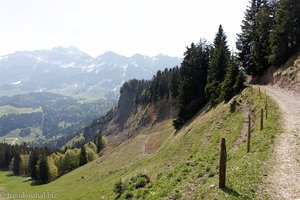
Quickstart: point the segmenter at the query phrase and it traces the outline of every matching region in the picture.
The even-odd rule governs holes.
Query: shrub
[[[115,183],[114,187],[114,191],[117,195],[117,198],[119,198],[123,193],[125,189],[123,182],[120,180],[116,183]]]

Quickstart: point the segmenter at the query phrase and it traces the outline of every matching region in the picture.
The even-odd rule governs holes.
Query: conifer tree
[[[222,83],[224,80],[225,74],[227,69],[228,63],[230,56],[230,52],[228,49],[226,36],[223,30],[222,24],[221,26],[220,24],[218,31],[214,40],[214,43],[213,50],[208,69],[207,76],[207,83],[205,89],[206,96],[209,101],[213,105],[217,104],[222,99],[221,96],[221,91]]]
[[[88,162],[86,150],[85,146],[83,145],[81,148],[80,154],[79,165],[82,166],[86,164]]]
[[[270,48],[270,35],[272,28],[273,24],[272,13],[272,9],[268,2],[266,0],[262,1],[258,9],[258,13],[256,14],[255,21],[255,25],[253,42],[253,47],[251,51],[251,55],[253,58],[255,66],[255,75],[262,75],[266,70],[269,66],[269,56],[271,51]]]
[[[207,71],[209,60],[210,48],[205,40],[201,40],[197,46],[193,43],[186,50],[184,59],[181,65],[179,77],[180,77],[179,83],[178,100],[178,105],[179,111],[177,117],[174,121],[173,124],[176,129],[178,129],[189,119],[193,117],[195,113],[201,109],[206,103],[205,88],[207,77]]]
[[[234,84],[233,88],[235,92],[235,94],[238,94],[239,93],[244,89],[245,85],[244,86],[245,78],[244,73],[242,69],[240,69],[237,78],[236,76],[235,86]]]
[[[13,160],[13,173],[16,175],[20,175],[21,163],[21,158],[20,153],[16,152]]]
[[[225,78],[222,84],[222,88],[221,93],[222,100],[225,100],[225,102],[229,101],[236,93],[237,92],[234,87],[236,84],[237,78],[239,74],[239,69],[236,61],[233,55],[231,58],[229,62],[228,69],[226,73]]]
[[[39,181],[43,184],[49,183],[50,182],[56,179],[58,174],[58,170],[54,163],[53,159],[52,158],[45,155],[42,155],[39,161],[38,162],[37,169]]]
[[[38,177],[41,183],[44,184],[49,182],[49,169],[47,161],[47,156],[43,155],[38,162],[37,169],[38,173]]]
[[[251,0],[250,5],[246,10],[244,19],[241,26],[242,32],[236,36],[238,36],[236,44],[237,49],[239,50],[238,54],[239,60],[243,67],[249,75],[255,76],[260,75],[268,68],[269,64],[268,59],[270,52],[270,41],[269,39],[273,24],[273,19],[274,13],[270,2],[266,0]]]
[[[271,43],[271,49],[272,53],[270,57],[270,62],[278,66],[283,63],[293,54],[300,50],[299,48],[300,46],[300,0],[281,0],[277,9],[275,13],[274,26],[270,37]]]
[[[38,154],[36,150],[33,150],[30,155],[29,160],[28,168],[29,168],[31,178],[33,179],[37,179],[37,175],[36,166],[39,159],[39,158]]]
[[[95,143],[97,148],[97,153],[99,153],[104,147],[103,141],[101,140],[103,140],[102,135],[101,133],[98,133],[95,139]]]

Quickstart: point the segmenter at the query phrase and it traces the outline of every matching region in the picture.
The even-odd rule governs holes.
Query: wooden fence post
[[[251,152],[250,151],[250,145],[251,131],[251,116],[249,113],[248,118],[248,130],[247,145],[247,153]]]
[[[261,108],[261,112],[260,123],[260,130],[264,129],[263,128],[263,108]]]
[[[265,106],[265,117],[267,120],[268,116],[268,103],[266,103]]]
[[[227,158],[226,147],[226,143],[225,138],[222,138],[221,141],[220,159],[219,168],[219,188],[225,188],[226,182],[226,164]]]

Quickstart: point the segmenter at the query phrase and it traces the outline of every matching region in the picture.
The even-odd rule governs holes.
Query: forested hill
[[[84,135],[86,139],[92,138],[97,133],[108,136],[113,135],[119,135],[124,139],[132,137],[142,127],[147,126],[168,118],[175,118],[173,122],[174,127],[178,130],[202,108],[207,104],[213,106],[222,101],[228,101],[243,88],[244,76],[243,72],[239,68],[236,57],[230,53],[227,44],[226,36],[221,25],[220,25],[214,41],[213,45],[208,44],[204,39],[197,44],[192,43],[186,50],[183,61],[180,66],[162,71],[158,71],[151,81],[139,80],[131,80],[123,84],[120,91],[120,96],[118,106],[110,110],[105,116],[95,120],[85,128]]]
[[[209,44],[203,39],[197,44],[192,43],[186,50],[183,61],[180,66],[162,71],[158,71],[151,81],[144,81],[132,80],[127,82],[122,86],[118,106],[108,112],[106,116],[95,120],[85,129],[85,135],[87,139],[98,132],[106,135],[117,134],[123,132],[129,136],[142,125],[151,124],[160,119],[160,111],[164,111],[164,113],[169,113],[169,117],[175,116],[173,123],[174,127],[178,130],[204,106],[207,104],[213,106],[223,101],[228,101],[236,94],[240,92],[243,87],[245,75],[249,75],[252,77],[260,77],[267,73],[270,67],[279,67],[297,52],[299,51],[300,43],[300,12],[300,4],[298,0],[267,1],[268,0],[252,0],[246,10],[244,19],[241,26],[241,33],[238,34],[236,45],[238,53],[230,52],[227,45],[227,38],[221,24],[214,38],[213,44]],[[143,115],[141,111],[141,107],[147,108]],[[252,83],[260,79],[254,78]]]

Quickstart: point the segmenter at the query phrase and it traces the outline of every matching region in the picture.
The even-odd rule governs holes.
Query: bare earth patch
[[[244,120],[245,118],[243,125],[242,131],[240,136],[235,142],[230,150],[230,152],[235,152],[242,144],[243,143],[247,141],[248,131],[248,122],[249,124],[248,116],[251,111],[250,108],[250,106],[246,104],[242,104],[241,106],[244,114]],[[253,126],[254,121],[255,120],[251,119],[251,123]]]
[[[149,136],[145,142],[144,149],[144,154],[149,154],[153,153],[159,148],[163,141],[162,142],[161,138],[158,138],[154,136],[154,137]]]
[[[300,199],[300,162],[299,164],[300,156],[300,144],[299,140],[300,134],[300,94],[289,91],[279,88],[275,86],[264,86],[260,87],[266,90],[267,94],[273,98],[278,104],[283,114],[284,131],[276,138],[274,151],[270,157],[270,170],[267,175],[266,179],[267,187],[267,191],[272,199]]]

